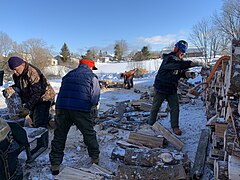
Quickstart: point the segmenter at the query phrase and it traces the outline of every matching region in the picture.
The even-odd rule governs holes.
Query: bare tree
[[[203,49],[204,51],[204,55],[206,62],[207,60],[209,50],[210,51],[209,46],[211,41],[210,40],[210,34],[209,21],[205,19],[204,19],[197,24],[193,26],[193,32],[191,33],[189,38],[191,43],[195,46],[200,50]]]
[[[227,35],[229,39],[240,39],[240,0],[225,0],[223,6],[222,11],[219,15],[217,14],[214,15],[213,20],[214,24],[218,29],[221,33],[222,32]]]
[[[6,33],[2,32],[0,32],[0,67],[1,69],[5,69],[6,68],[7,60],[9,56],[9,55],[12,51],[13,47],[13,41]]]
[[[34,65],[41,69],[49,65],[50,63],[50,59],[52,58],[51,54],[51,50],[47,47],[45,42],[43,40],[39,39],[30,39],[23,42],[23,43],[18,46],[18,50],[19,50],[22,57],[26,60],[30,62]]]

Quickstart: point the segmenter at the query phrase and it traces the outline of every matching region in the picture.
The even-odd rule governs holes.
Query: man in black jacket
[[[154,87],[155,93],[151,110],[150,119],[148,120],[148,124],[152,125],[156,122],[156,118],[160,107],[163,101],[167,99],[170,109],[171,126],[173,131],[176,135],[181,135],[182,131],[179,128],[179,104],[177,92],[178,82],[179,78],[187,78],[186,70],[191,67],[198,66],[206,66],[203,61],[187,61],[182,59],[185,55],[188,47],[188,43],[183,40],[179,40],[175,45],[173,52],[167,54],[163,54],[163,60],[161,65],[155,78]]]

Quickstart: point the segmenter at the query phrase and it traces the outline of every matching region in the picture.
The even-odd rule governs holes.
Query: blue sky
[[[210,18],[214,12],[220,12],[223,4],[223,0],[181,0],[108,0],[18,0],[1,0],[0,23],[0,31],[7,33],[13,40],[19,43],[31,38],[35,38],[44,40],[48,46],[53,46],[55,52],[59,52],[64,42],[66,42],[71,52],[83,52],[92,47],[100,48],[104,50],[110,50],[116,40],[125,40],[128,44],[130,50],[138,50],[147,45],[153,50],[158,50],[180,39],[187,39],[192,27],[204,18]]]

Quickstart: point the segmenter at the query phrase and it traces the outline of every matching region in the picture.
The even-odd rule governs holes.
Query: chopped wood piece
[[[131,132],[130,133],[129,137],[127,141],[134,144],[146,146],[152,148],[156,148],[163,147],[164,139],[163,137],[157,137],[143,134],[139,133]]]
[[[155,122],[153,125],[153,127],[154,129],[162,134],[164,138],[177,148],[179,150],[181,150],[183,148],[184,144],[181,140],[176,137],[168,130],[162,126],[159,122]]]

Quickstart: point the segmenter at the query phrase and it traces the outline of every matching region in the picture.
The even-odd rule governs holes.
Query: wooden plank
[[[175,147],[179,150],[181,150],[183,148],[184,144],[182,141],[175,136],[168,130],[164,127],[159,122],[155,122],[152,127],[153,127],[153,129],[161,133],[166,140],[168,141]]]
[[[69,167],[65,167],[59,174],[55,179],[60,180],[87,180],[92,179],[97,180],[101,180],[105,177],[95,174],[94,174],[87,172],[77,169]]]
[[[87,172],[97,175],[103,176],[107,178],[107,177],[111,179],[112,176],[113,178],[113,173],[107,169],[104,168],[94,163],[89,167],[91,168],[78,168],[81,170],[85,172]]]
[[[158,148],[163,147],[163,143],[164,139],[163,137],[157,137],[153,136],[140,133],[132,132],[131,131],[127,141],[131,143],[135,144],[136,141],[137,145],[143,144],[141,145],[146,146],[152,148]],[[139,143],[141,144],[138,144]]]
[[[240,178],[240,158],[238,157],[229,155],[228,163],[228,167],[229,179],[234,180],[239,180]]]
[[[205,164],[206,154],[210,133],[209,129],[202,129],[200,139],[199,141],[197,150],[193,167],[192,172],[192,178],[195,179],[200,179],[200,178],[203,174]]]

